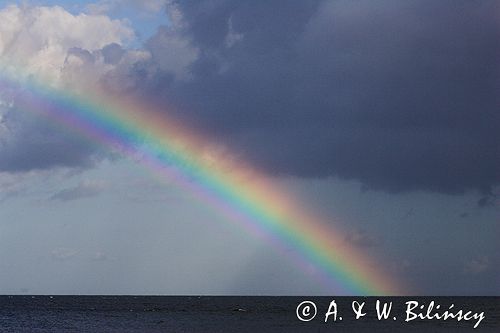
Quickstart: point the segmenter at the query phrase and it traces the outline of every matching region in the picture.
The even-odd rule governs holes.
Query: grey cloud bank
[[[500,121],[498,92],[500,87],[499,4],[495,1],[367,1],[288,1],[254,2],[204,0],[200,1],[169,1],[166,6],[172,26],[162,28],[139,50],[127,50],[123,43],[132,33],[116,21],[100,20],[114,29],[113,35],[95,36],[90,42],[61,45],[68,50],[59,58],[67,80],[77,81],[90,72],[106,87],[153,101],[159,105],[169,105],[170,114],[211,133],[214,141],[229,142],[236,153],[270,174],[317,178],[334,176],[359,180],[368,188],[390,191],[426,190],[458,194],[469,189],[480,190],[490,203],[500,180]],[[90,166],[98,150],[86,143],[68,141],[66,136],[47,132],[41,125],[25,126],[23,121],[11,122],[11,128],[19,128],[17,139],[2,145],[0,168],[9,172],[59,166]],[[7,114],[1,121],[4,125],[10,119]],[[38,135],[48,140],[31,140]],[[38,154],[49,149],[51,154]]]
[[[186,23],[179,32],[199,51],[199,56],[190,66],[191,80],[177,80],[161,69],[143,84],[143,95],[162,97],[177,106],[178,116],[208,129],[223,140],[230,140],[245,157],[271,173],[307,177],[339,176],[343,178],[360,180],[370,188],[393,191],[422,189],[450,193],[473,189],[488,193],[500,181],[500,121],[498,92],[500,87],[498,2],[492,1],[355,1],[281,1],[265,2],[213,1],[176,1]],[[155,60],[173,52],[159,46],[161,39],[154,37],[155,45],[149,45]],[[230,44],[227,38],[238,35]],[[145,72],[138,71],[141,81]]]

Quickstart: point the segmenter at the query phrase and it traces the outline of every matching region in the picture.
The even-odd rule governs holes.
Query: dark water
[[[419,297],[379,298],[384,302],[394,302],[390,320],[378,320],[376,316],[375,303],[377,298],[349,297],[205,297],[96,296],[0,296],[0,332],[7,332],[340,332],[364,331],[369,332],[453,332],[457,331],[500,332],[500,297],[439,297],[425,298]],[[485,313],[485,319],[474,329],[475,320],[457,322],[456,320],[424,320],[405,322],[406,301],[417,300],[421,304],[427,304],[432,300],[446,310],[453,302],[455,310],[462,309]],[[304,300],[313,300],[317,308],[317,316],[309,322],[301,322],[296,315],[296,307]],[[332,299],[337,303],[338,317],[342,316],[342,320],[324,322],[325,315]],[[364,308],[367,315],[355,321],[351,305],[354,300],[367,303]]]

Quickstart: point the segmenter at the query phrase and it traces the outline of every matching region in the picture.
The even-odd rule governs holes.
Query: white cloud
[[[129,6],[133,8],[141,11],[146,14],[151,13],[155,13],[160,11],[164,8],[165,4],[165,0],[101,0],[94,3],[90,4],[86,6],[87,12],[91,14],[104,14],[123,6]]]
[[[135,36],[133,32],[126,21],[113,20],[103,15],[89,15],[85,14],[73,15],[61,7],[22,7],[11,5],[0,10],[0,56],[2,60],[0,65],[3,69],[22,68],[22,74],[27,75],[34,74],[57,83],[61,78],[63,68],[68,65],[68,58],[72,57],[68,52],[73,49],[81,49],[91,53],[101,49],[110,43],[124,44]],[[69,59],[70,63],[75,59]]]

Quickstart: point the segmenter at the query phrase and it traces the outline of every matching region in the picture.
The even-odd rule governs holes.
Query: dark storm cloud
[[[185,21],[182,33],[200,53],[191,67],[191,79],[173,81],[172,76],[161,72],[143,84],[152,96],[162,96],[182,111],[177,115],[204,127],[223,139],[230,139],[234,146],[254,163],[273,173],[313,177],[337,176],[361,180],[367,187],[394,191],[420,189],[448,192],[459,192],[473,187],[486,193],[500,181],[500,121],[499,104],[500,9],[497,1],[401,1],[397,0],[371,1],[221,1],[177,1]],[[168,47],[154,46],[149,45],[155,59],[171,56]]]
[[[73,138],[70,136],[56,135],[51,138],[44,138],[40,141],[36,141],[31,138],[16,138],[10,143],[2,147],[2,157],[0,161],[0,170],[5,171],[12,172],[48,169],[55,167],[88,167],[92,165],[94,160],[92,156],[96,151],[93,146]]]
[[[492,194],[491,195],[487,195],[480,198],[477,203],[478,207],[482,208],[487,207],[494,207],[497,199],[497,196]]]
[[[420,189],[452,193],[470,189],[480,190],[483,196],[491,197],[500,181],[500,96],[500,41],[500,5],[495,0],[473,1],[390,0],[272,1],[201,0],[174,2],[182,17],[181,23],[173,29],[164,26],[144,45],[151,53],[151,59],[128,65],[127,51],[117,44],[111,44],[94,53],[75,47],[68,50],[68,60],[76,56],[85,67],[101,61],[117,68],[100,78],[102,82],[131,94],[136,87],[143,98],[170,106],[169,111],[196,127],[200,127],[212,133],[214,139],[230,143],[241,156],[272,174],[315,178],[332,176],[363,181],[363,187],[395,191]],[[0,171],[14,171],[50,168],[56,166],[78,167],[91,165],[98,151],[95,147],[52,126],[16,119],[13,112],[2,112],[0,131],[6,123],[10,133],[0,132]],[[487,206],[490,200],[479,201],[478,206]],[[188,62],[188,76],[181,69]],[[84,67],[78,75],[90,72]]]
[[[23,100],[14,99],[13,106],[8,108],[4,115],[2,120],[8,130],[8,136],[4,139],[0,138],[0,171],[15,172],[49,169],[55,167],[89,167],[94,163],[96,156],[101,155],[103,150],[82,136],[75,135],[63,127],[44,118],[23,111]]]
[[[105,63],[110,64],[117,64],[122,58],[125,53],[125,52],[121,46],[115,43],[113,43],[104,47],[101,52],[102,52],[104,59]]]

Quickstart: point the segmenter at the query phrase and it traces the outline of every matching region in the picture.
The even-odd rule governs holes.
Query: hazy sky
[[[158,0],[40,1],[0,1],[0,68],[21,67],[24,74],[43,77],[54,86],[75,89],[97,86],[105,92],[147,100],[188,126],[206,132],[208,138],[259,169],[342,232],[344,241],[375,257],[381,270],[407,285],[413,294],[466,295],[500,295],[499,199],[500,167],[500,42],[500,6],[498,1],[371,0],[275,1]],[[0,294],[323,294],[329,291],[270,244],[243,231],[240,226],[168,179],[161,179],[133,160],[17,110],[13,92],[0,90]]]

